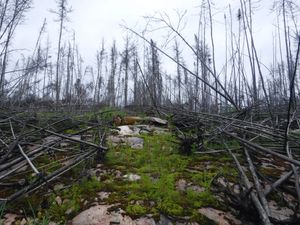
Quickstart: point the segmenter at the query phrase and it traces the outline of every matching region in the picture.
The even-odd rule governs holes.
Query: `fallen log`
[[[263,147],[259,145],[248,141],[236,135],[231,133],[224,130],[222,132],[229,136],[234,138],[239,141],[242,145],[244,145],[249,148],[248,149],[258,152],[262,152],[271,154],[277,157],[294,164],[295,165],[300,166],[300,161],[293,159],[290,158],[286,156]]]
[[[255,170],[255,168],[249,153],[247,149],[244,150],[249,167],[255,186],[259,198],[261,203],[265,210],[268,216],[272,216],[271,215],[267,200],[261,185]]]
[[[246,190],[250,190],[250,195],[253,202],[257,210],[261,220],[264,225],[271,225],[271,223],[269,219],[269,217],[266,211],[260,202],[258,198],[252,190],[252,186],[243,169],[240,163],[236,157],[228,147],[226,143],[224,141],[224,144],[229,153],[232,157],[234,160],[240,173],[246,188],[248,189]]]

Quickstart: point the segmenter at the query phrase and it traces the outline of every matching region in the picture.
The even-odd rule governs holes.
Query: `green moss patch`
[[[219,171],[210,171],[206,170],[193,173],[187,172],[191,165],[197,165],[209,160],[216,161],[215,157],[191,155],[187,156],[179,153],[175,137],[170,134],[160,134],[151,136],[143,135],[144,145],[143,149],[139,150],[132,149],[128,146],[111,147],[106,155],[105,162],[106,167],[121,171],[124,174],[134,173],[142,177],[137,181],[129,181],[113,178],[105,185],[104,190],[112,192],[107,202],[112,203],[121,203],[123,209],[132,217],[138,217],[147,214],[151,214],[155,217],[162,213],[170,216],[179,218],[189,216],[191,221],[198,221],[203,222],[204,220],[197,211],[200,207],[208,206],[217,208],[221,206],[210,190],[212,179],[217,175]],[[198,192],[188,188],[184,191],[178,190],[176,186],[179,179],[184,179],[187,183],[201,187],[203,191]]]

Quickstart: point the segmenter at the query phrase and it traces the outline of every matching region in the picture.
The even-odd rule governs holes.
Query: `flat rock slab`
[[[107,139],[113,146],[122,145],[122,144],[127,145],[134,149],[141,149],[143,148],[144,140],[142,138],[136,137],[127,137],[113,136],[109,136]]]
[[[203,208],[199,209],[199,213],[200,213],[208,218],[213,221],[220,225],[229,225],[233,224],[237,225],[241,225],[245,224],[243,223],[239,220],[235,218],[232,214],[228,212],[224,212],[213,208],[209,208],[209,207],[207,208]]]
[[[122,125],[124,126],[120,126],[116,127],[118,128],[118,135],[122,136],[126,136],[139,135],[139,129],[134,129],[135,126],[134,126]]]
[[[134,149],[142,149],[144,144],[144,140],[142,138],[136,137],[129,137],[125,139],[125,143],[126,141],[130,147]]]
[[[176,186],[177,190],[181,191],[185,191],[187,187],[187,181],[183,179],[179,179],[176,183]]]
[[[160,134],[169,133],[169,130],[166,128],[159,127],[151,125],[135,125],[133,126],[137,129],[140,129],[139,133],[141,134],[143,133],[147,133]]]
[[[200,225],[195,222],[174,222],[168,218],[163,215],[160,215],[160,219],[157,223],[153,218],[147,216],[143,217],[133,220],[129,216],[123,215],[124,211],[120,209],[116,211],[111,211],[110,208],[116,205],[98,205],[90,208],[82,212],[75,217],[73,219],[70,224],[75,225],[112,225],[116,224],[121,225]],[[226,225],[225,223],[221,225]]]
[[[1,221],[0,219],[0,224],[6,225],[10,225],[14,224],[14,223],[19,216],[20,215],[9,213],[8,213],[4,215],[4,220]]]
[[[176,189],[180,191],[185,191],[190,190],[194,191],[198,193],[205,191],[205,188],[195,185],[191,185],[191,183],[189,183],[184,179],[179,179],[176,183]]]
[[[90,208],[84,211],[79,214],[74,218],[73,219],[71,224],[74,225],[108,225],[112,224],[129,225],[136,225],[133,220],[129,217],[127,216],[123,216],[119,213],[111,212],[107,212],[109,211],[107,210],[113,206],[105,205],[99,205]]]
[[[172,220],[165,216],[161,214],[160,217],[160,219],[158,223],[156,224],[159,225],[200,225],[202,224],[198,224],[197,222],[187,222],[181,221],[183,222],[177,222]]]
[[[124,175],[123,178],[128,179],[130,181],[137,181],[141,179],[141,176],[140,176],[136,174],[126,174],[128,175]]]
[[[140,218],[134,221],[136,225],[156,225],[156,223],[154,219],[152,218],[151,218],[144,217]]]
[[[109,192],[102,192],[104,191],[97,193],[97,194],[101,201],[102,200],[107,199],[111,193]]]
[[[269,202],[269,207],[271,212],[271,216],[275,218],[275,219],[282,220],[287,220],[292,217],[294,213],[293,210],[290,209],[286,207],[279,207],[274,200]]]
[[[128,216],[122,216],[121,211],[119,212],[109,212],[109,209],[113,206],[111,205],[97,205],[99,206],[94,206],[84,211],[79,214],[74,218],[73,219],[71,223],[73,225],[111,225],[115,224],[124,225],[156,225],[154,219],[146,217],[138,218],[140,219],[133,220]]]
[[[167,133],[170,131],[166,128],[163,128],[151,125],[147,125],[141,124],[139,125],[128,125],[118,126],[116,132],[118,136],[136,136],[142,134],[152,133],[157,134]]]
[[[161,125],[167,125],[168,123],[168,121],[157,117],[145,117],[145,119],[153,123],[155,123]]]

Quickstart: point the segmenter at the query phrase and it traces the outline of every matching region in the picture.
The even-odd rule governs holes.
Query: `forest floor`
[[[256,224],[258,219],[255,210],[249,206],[248,211],[243,213],[242,208],[233,207],[227,196],[229,188],[232,192],[231,195],[240,196],[244,193],[239,186],[240,176],[233,159],[224,149],[223,145],[204,140],[204,148],[214,151],[202,152],[196,151],[196,146],[191,145],[191,152],[182,152],[182,142],[173,131],[172,124],[158,126],[152,123],[141,123],[116,127],[110,125],[114,115],[125,115],[124,112],[108,110],[105,114],[101,113],[103,126],[107,126],[101,132],[105,133],[106,144],[108,149],[103,156],[97,159],[90,157],[70,169],[59,177],[33,192],[7,204],[3,205],[0,211],[0,224],[52,224],[96,225],[109,224],[140,224],[179,224],[201,225],[212,224]],[[66,156],[73,157],[77,154],[82,154],[82,145],[64,141],[55,147],[60,149],[53,155],[46,151],[37,159],[33,160],[34,164],[47,175],[69,162],[63,160]],[[95,143],[100,143],[99,128],[88,129],[91,125],[76,124],[68,129],[62,129],[64,135]],[[287,218],[294,213],[275,194],[270,197],[270,207],[273,213]],[[236,140],[227,140],[227,147],[234,151],[240,162],[246,162],[239,151],[240,145]],[[37,179],[35,174],[27,166],[23,171],[19,171],[15,178],[9,178],[10,182],[26,175],[26,179],[33,180]],[[267,163],[268,159],[261,158],[262,165],[259,170],[272,176],[275,171]],[[95,113],[77,117],[76,121],[84,121],[95,122],[94,115],[100,115]],[[15,192],[11,189],[3,189],[0,198]],[[47,114],[43,113],[37,116],[39,120],[52,117]],[[89,131],[79,135],[77,131],[85,129]],[[60,124],[55,130],[68,126]],[[236,198],[242,206],[243,200]],[[39,126],[44,122],[39,121]]]

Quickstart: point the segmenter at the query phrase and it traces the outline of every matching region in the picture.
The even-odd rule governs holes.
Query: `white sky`
[[[64,40],[71,39],[73,29],[76,33],[76,40],[79,46],[80,51],[87,65],[94,65],[96,51],[99,49],[102,38],[104,38],[108,48],[114,38],[120,44],[126,35],[125,31],[119,25],[125,23],[129,26],[141,30],[144,23],[142,17],[146,15],[152,15],[156,12],[165,12],[174,16],[174,10],[178,9],[182,11],[187,10],[187,26],[183,33],[188,40],[193,40],[194,33],[197,32],[199,8],[196,7],[201,4],[201,0],[69,0],[69,5],[72,6],[73,12],[69,15],[70,21],[67,25],[68,31],[64,33]],[[55,0],[34,0],[33,8],[26,15],[26,19],[22,25],[18,28],[14,43],[14,48],[26,48],[27,50],[22,53],[29,55],[33,48],[44,18],[47,18],[47,31],[49,35],[53,50],[56,51],[58,31],[59,24],[54,21],[55,15],[49,12],[50,9],[56,9],[56,5]],[[271,51],[272,43],[272,35],[274,16],[270,11],[273,0],[262,0],[254,16],[254,21],[256,44],[260,55],[265,64],[269,65],[269,55],[264,53]],[[216,9],[213,9],[215,23],[214,27],[215,45],[217,62],[224,63],[224,50],[225,36],[223,15],[228,12],[227,4],[231,4],[235,16],[239,5],[239,0],[214,0]],[[160,32],[152,35],[157,38],[164,35]],[[47,35],[44,39],[46,41]]]

